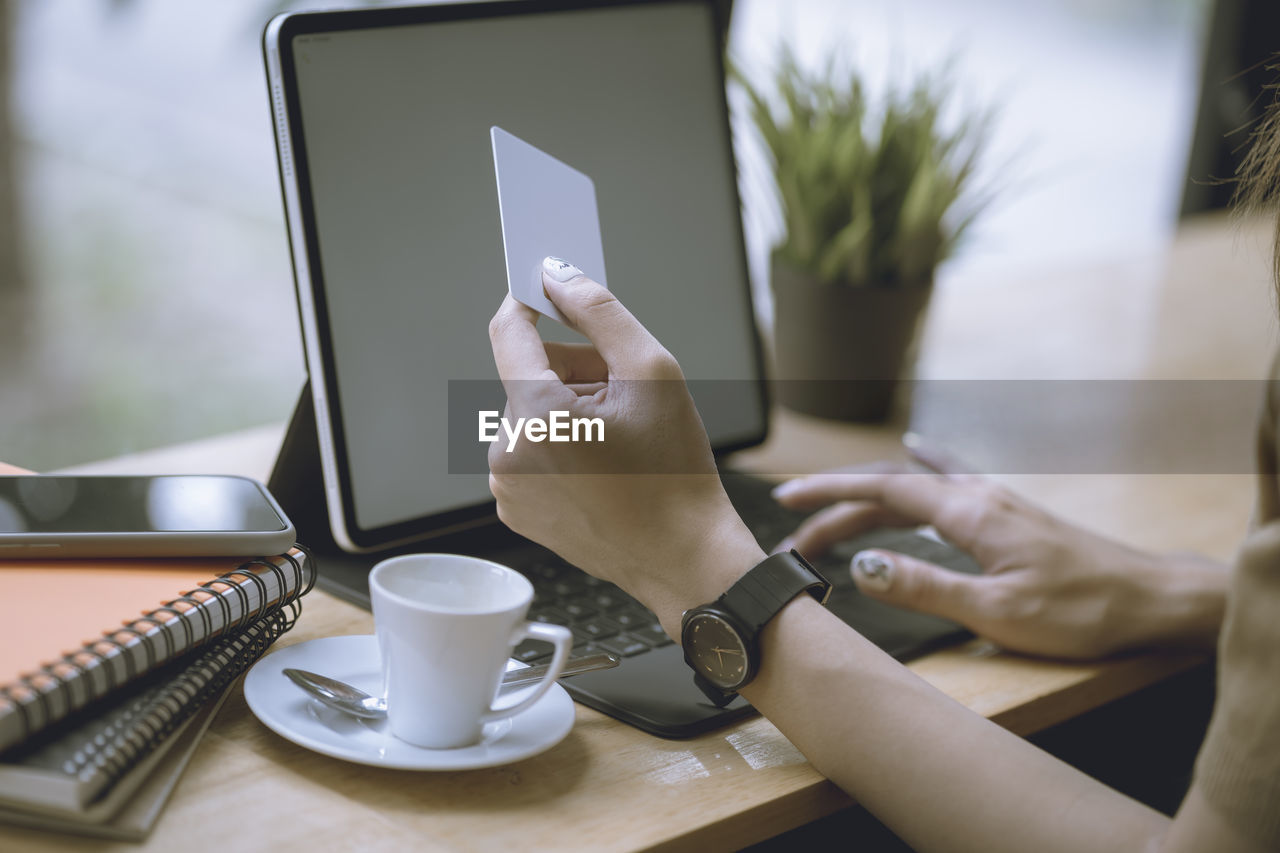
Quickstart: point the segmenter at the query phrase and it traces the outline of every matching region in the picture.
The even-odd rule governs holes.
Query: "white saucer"
[[[341,680],[374,695],[382,689],[379,648],[374,635],[319,638],[281,649],[262,658],[249,670],[244,681],[244,695],[251,710],[266,726],[292,742],[325,755],[367,765],[410,770],[465,770],[508,764],[539,754],[561,741],[572,728],[576,714],[571,698],[557,683],[534,706],[517,716],[485,725],[480,743],[454,749],[427,749],[411,745],[391,735],[386,721],[362,720],[333,710],[308,697],[281,672],[290,667],[315,671]]]

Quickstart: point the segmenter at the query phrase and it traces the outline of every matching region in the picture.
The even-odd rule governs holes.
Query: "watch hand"
[[[740,650],[730,649],[712,648],[712,651],[716,652],[719,656],[722,653],[740,655],[744,653]]]

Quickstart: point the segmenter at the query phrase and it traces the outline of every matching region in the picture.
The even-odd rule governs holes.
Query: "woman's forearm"
[[[1130,851],[1152,846],[1167,830],[1169,819],[1090,778],[952,700],[898,663],[808,596],[799,596],[780,611],[761,633],[761,673],[741,694],[799,748],[818,771],[841,787],[917,849],[995,851]],[[653,608],[672,635],[677,637],[681,610],[713,599],[763,556],[743,528],[731,524],[708,530],[684,584],[661,593],[652,588],[637,592]]]
[[[816,769],[854,797],[914,847],[923,850],[1027,851],[1142,850],[1166,831],[1168,819],[1079,772],[947,697],[874,646],[812,600],[801,596],[784,609],[763,632],[761,673],[742,693],[804,753]]]
[[[1221,819],[1206,808],[1185,808],[1172,820],[1096,781],[954,701],[898,663],[808,596],[801,595],[783,608],[761,633],[761,670],[741,694],[798,748],[817,770],[857,800],[915,848],[924,851],[1079,851],[1192,850],[1211,838],[1219,850],[1251,851],[1257,848],[1223,828]],[[1199,557],[1178,557],[1149,563],[1154,579],[1165,579],[1144,610],[1145,628],[1172,641],[1212,643],[1220,628],[1225,569]],[[715,598],[763,556],[735,516],[729,522],[704,529],[700,547],[683,551],[684,581],[635,590],[676,637],[682,610]]]

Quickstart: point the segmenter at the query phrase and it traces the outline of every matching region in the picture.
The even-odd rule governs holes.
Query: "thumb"
[[[661,345],[608,289],[586,276],[579,268],[561,259],[549,257],[543,260],[543,287],[548,297],[567,319],[572,327],[586,337],[600,354],[610,369],[610,374],[620,378],[645,378],[643,368],[653,356],[666,353]]]
[[[957,572],[900,553],[878,550],[864,550],[852,558],[850,571],[858,590],[869,597],[897,606],[945,618],[970,626],[979,615],[977,606],[982,584],[989,579]]]

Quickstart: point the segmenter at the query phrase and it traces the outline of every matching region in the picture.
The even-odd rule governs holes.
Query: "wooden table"
[[[726,849],[747,845],[822,816],[849,804],[767,720],[757,718],[686,741],[658,740],[580,705],[568,739],[545,754],[514,765],[479,771],[440,774],[379,770],[325,758],[289,743],[259,724],[236,692],[216,719],[146,850],[296,849],[553,850]],[[1184,225],[1174,244],[1096,267],[978,282],[951,282],[938,289],[919,361],[921,375],[938,378],[1261,378],[1274,337],[1266,223],[1246,223],[1237,230],[1221,217]],[[1139,546],[1167,550],[1190,549],[1227,559],[1244,531],[1252,499],[1251,477],[1241,473],[1184,475],[1008,475],[1001,478],[1058,513]],[[1053,663],[1006,654],[976,640],[917,659],[910,667],[946,693],[1019,734],[1032,733],[1183,670],[1197,661],[1193,656],[1145,656],[1089,665]],[[787,474],[899,455],[898,428],[851,427],[778,411],[770,441],[736,460],[746,468]],[[266,476],[283,428],[269,426],[190,445],[81,467],[98,473],[220,471]],[[323,636],[372,633],[371,615],[317,590],[306,599],[303,617],[281,646]],[[99,848],[97,843],[2,828],[0,849]]]

